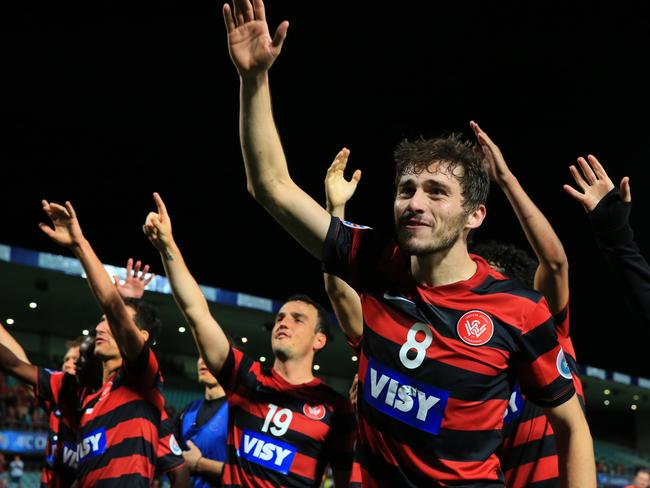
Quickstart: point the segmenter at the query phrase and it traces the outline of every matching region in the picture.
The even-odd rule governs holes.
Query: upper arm
[[[124,359],[129,362],[135,361],[141,354],[146,342],[145,338],[136,324],[127,307],[116,292],[116,297],[108,307],[106,307],[105,311],[109,326]]]
[[[195,326],[191,328],[193,334],[200,354],[209,370],[215,376],[220,373],[229,354],[230,346],[228,339],[220,326],[206,307],[206,309],[197,320]]]
[[[329,213],[324,209],[310,196],[291,180],[286,181],[271,185],[262,193],[256,193],[255,197],[285,230],[290,234],[309,252],[319,260],[322,255],[322,249],[331,220]]]
[[[551,424],[556,435],[566,434],[581,429],[588,428],[585,416],[579,401],[577,393],[571,398],[560,405],[550,408],[546,408],[545,412]]]
[[[352,341],[356,341],[363,335],[363,318],[361,302],[359,295],[344,281],[336,276],[325,273],[324,275],[325,287],[331,304],[340,326],[346,337]]]
[[[548,303],[550,311],[553,315],[560,313],[567,305],[569,298],[569,282],[568,265],[562,265],[554,268],[540,263],[537,268],[534,279],[534,289],[544,295]]]

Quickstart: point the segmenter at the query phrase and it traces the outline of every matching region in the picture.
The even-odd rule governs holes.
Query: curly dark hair
[[[443,164],[445,169],[459,181],[464,207],[468,213],[476,210],[480,205],[485,203],[489,192],[489,178],[482,164],[482,159],[474,144],[466,139],[459,133],[451,133],[440,137],[426,140],[423,136],[413,141],[405,139],[396,146],[393,154],[396,165],[396,184],[403,175],[412,174],[418,175],[427,170],[432,163],[439,162]],[[453,170],[460,166],[463,170],[461,174]]]
[[[480,256],[496,267],[498,271],[509,277],[517,280],[524,285],[532,289],[534,286],[534,277],[538,265],[537,261],[533,258],[524,250],[510,243],[503,243],[492,240],[487,241],[474,244],[471,248],[471,252]]]

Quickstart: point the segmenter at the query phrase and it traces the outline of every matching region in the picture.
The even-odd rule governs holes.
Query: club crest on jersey
[[[344,225],[351,228],[358,229],[367,230],[372,228],[367,226],[357,224],[347,221],[341,221]]]
[[[326,411],[324,405],[310,405],[306,403],[303,407],[303,411],[304,415],[313,420],[320,420],[324,418]]]
[[[399,421],[432,434],[438,434],[450,392],[420,382],[388,368],[370,357],[368,364],[363,386],[363,393],[364,401],[377,410]]]
[[[568,363],[566,359],[565,354],[561,347],[556,360],[556,365],[557,369],[561,376],[567,379],[572,379],[573,377]]]
[[[173,454],[178,456],[182,455],[182,451],[174,435],[172,434],[171,433],[169,440],[169,444],[170,450]]]
[[[457,332],[461,340],[467,344],[473,346],[480,346],[485,344],[492,338],[494,331],[494,325],[489,315],[483,311],[477,310],[473,310],[464,314],[459,320],[457,324]]]
[[[244,429],[239,448],[236,450],[237,456],[271,470],[286,474],[289,472],[293,459],[297,451],[295,447],[265,435]]]

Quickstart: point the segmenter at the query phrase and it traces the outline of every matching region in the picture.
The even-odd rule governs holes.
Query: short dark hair
[[[490,184],[488,176],[482,162],[482,158],[475,144],[465,139],[461,134],[453,132],[438,138],[426,139],[422,136],[418,139],[411,141],[405,139],[396,146],[393,154],[396,166],[396,174],[395,179],[396,185],[403,175],[410,174],[418,175],[427,170],[430,165],[439,161],[459,182],[463,199],[463,206],[468,212],[472,212],[487,200]],[[456,167],[463,167],[463,174],[459,175],[453,172]]]
[[[125,298],[124,303],[135,310],[135,315],[134,320],[139,329],[148,331],[149,337],[147,343],[154,346],[161,331],[162,323],[154,306],[148,302],[140,299],[130,298]]]
[[[309,304],[316,308],[318,314],[317,318],[316,331],[324,334],[328,339],[330,338],[331,324],[327,310],[320,304],[307,295],[303,294],[294,294],[288,298],[285,302],[300,301]]]
[[[524,285],[532,289],[534,286],[534,278],[536,270],[538,266],[538,262],[522,249],[510,243],[504,243],[492,240],[476,243],[471,248],[471,252],[480,256],[503,270],[503,274],[520,282]]]
[[[72,340],[69,340],[65,342],[66,351],[72,348],[76,348],[80,346],[86,336],[82,335],[81,335]]]

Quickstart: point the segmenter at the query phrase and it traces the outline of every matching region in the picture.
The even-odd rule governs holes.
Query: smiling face
[[[303,358],[310,355],[312,356],[326,345],[326,335],[318,330],[318,311],[314,305],[297,300],[285,303],[277,314],[272,333],[271,345],[275,356],[282,360]]]
[[[463,205],[462,191],[459,180],[463,170],[459,165],[452,169],[447,165],[435,162],[424,171],[402,175],[398,181],[394,205],[394,215],[398,240],[405,254],[419,256],[446,250],[454,246],[470,229],[481,225],[473,220],[474,212],[468,212]]]

